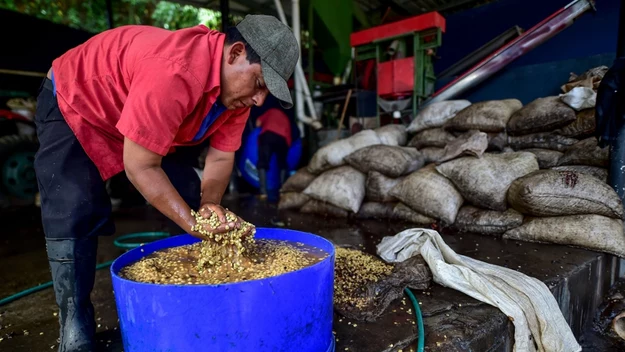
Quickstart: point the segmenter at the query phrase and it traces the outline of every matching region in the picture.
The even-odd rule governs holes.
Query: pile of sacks
[[[317,151],[308,165],[289,178],[281,190],[280,209],[296,209],[301,212],[343,217],[394,219],[425,225],[437,222],[453,227],[459,231],[495,235],[518,240],[564,244],[625,256],[625,235],[623,231],[623,207],[619,197],[607,183],[608,148],[599,148],[593,133],[595,128],[594,109],[597,85],[607,68],[600,66],[578,77],[574,76],[563,86],[561,95],[537,99],[524,106],[519,100],[511,99],[471,103],[465,100],[446,101],[426,106],[406,129],[403,125],[389,125],[373,130],[362,131],[348,138],[330,144]]]

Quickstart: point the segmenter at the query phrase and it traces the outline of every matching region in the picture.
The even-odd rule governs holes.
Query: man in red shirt
[[[292,141],[290,120],[283,110],[276,108],[271,108],[258,117],[256,123],[256,127],[261,127],[261,131],[258,139],[259,145],[259,156],[257,164],[257,168],[259,175],[259,179],[261,199],[267,199],[266,173],[269,168],[272,155],[276,155],[278,167],[280,171],[280,179],[281,185],[286,180],[287,170],[287,159],[288,151]]]
[[[123,171],[146,200],[186,232],[201,238],[192,228],[196,224],[191,209],[217,213],[223,222],[218,228],[206,228],[214,233],[240,226],[241,219],[226,225],[225,210],[219,205],[233,170],[234,152],[241,146],[241,137],[251,106],[261,106],[270,92],[289,109],[293,102],[286,82],[292,74],[299,56],[298,42],[287,26],[271,16],[249,16],[224,34],[201,25],[176,31],[147,26],[125,26],[100,33],[56,59],[40,89],[35,120],[40,147],[34,162],[41,199],[42,220],[57,303],[60,309],[60,351],[93,351],[95,326],[90,295],[94,282],[98,235],[112,235],[115,231],[111,218],[111,204],[105,186],[105,180]],[[201,181],[191,166],[180,163],[176,150],[210,141]]]

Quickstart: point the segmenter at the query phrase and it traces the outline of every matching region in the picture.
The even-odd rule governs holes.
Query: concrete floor
[[[621,273],[618,261],[611,256],[563,246],[543,245],[501,240],[490,237],[466,234],[458,235],[450,234],[442,230],[443,238],[458,253],[491,263],[516,269],[541,279],[550,287],[578,338],[584,342],[584,351],[622,351],[625,346],[618,346],[589,331],[595,309],[614,280]],[[414,292],[422,305],[426,335],[426,351],[512,351],[513,326],[498,309],[477,301],[459,292],[434,284],[427,292]],[[0,220],[4,226],[0,239],[0,298],[50,280],[38,209],[26,207],[0,213]],[[279,226],[316,233],[342,245],[354,245],[372,253],[380,239],[412,226],[406,223],[328,219],[295,213],[277,214],[275,206],[261,203],[252,198],[226,200],[227,206],[244,218],[260,227],[272,227]],[[0,351],[35,351],[56,350],[58,329],[53,290],[49,288],[0,307]],[[334,327],[338,341],[336,351],[415,351],[416,329],[414,316],[404,311],[400,302],[396,301],[375,323],[359,323],[356,328],[346,319],[336,316]],[[98,329],[97,338],[102,351],[123,351],[119,332],[110,276],[108,270],[99,270],[96,276],[96,283],[92,298],[95,306]],[[168,230],[168,221],[156,211],[148,206],[116,211],[114,216],[117,227],[117,236],[134,232]],[[113,245],[113,237],[100,239],[98,263],[116,258],[123,251]]]

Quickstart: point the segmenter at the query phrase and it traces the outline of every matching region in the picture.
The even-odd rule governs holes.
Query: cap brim
[[[289,109],[293,107],[292,97],[286,81],[272,68],[267,64],[263,61],[261,61],[261,66],[264,80],[267,87],[270,93],[278,99],[283,107]]]

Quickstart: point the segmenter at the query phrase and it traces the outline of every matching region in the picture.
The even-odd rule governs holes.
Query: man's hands
[[[202,217],[209,220],[214,213],[218,221],[214,222],[201,223],[201,225],[206,232],[214,234],[220,234],[229,232],[235,230],[240,230],[243,226],[244,220],[232,212],[222,207],[221,205],[213,203],[205,203],[199,208],[199,213]],[[251,234],[253,230],[253,226],[249,226],[245,228],[245,232],[241,237],[245,237]],[[201,239],[206,239],[206,236],[196,231],[192,233],[192,235]]]
[[[219,225],[214,227],[209,224],[205,224],[205,228],[208,232],[217,233],[224,233],[229,231],[233,229],[240,229],[242,220],[233,213],[228,210],[223,208],[221,205],[212,203],[206,203],[200,207],[199,214],[204,218],[209,219],[215,212],[219,221]],[[231,218],[227,220],[226,214],[229,214],[228,218]],[[233,219],[237,219],[233,221],[227,221]]]
[[[234,165],[234,152],[223,152],[210,146],[206,157],[201,186],[202,190],[201,201],[201,206],[198,212],[205,219],[209,219],[215,212],[218,221],[208,224],[204,222],[200,224],[206,232],[215,234],[226,233],[233,230],[245,229],[243,236],[247,236],[253,233],[253,227],[249,224],[242,226],[246,223],[241,218],[219,205],[226,188],[229,182],[231,173]],[[207,237],[194,230],[193,236],[203,239]]]

